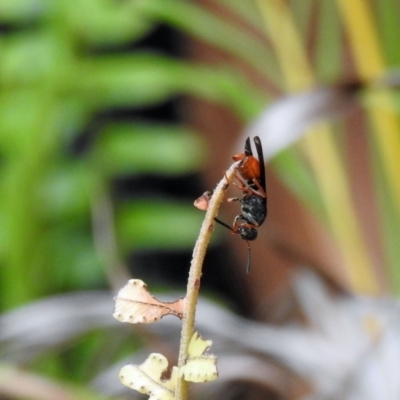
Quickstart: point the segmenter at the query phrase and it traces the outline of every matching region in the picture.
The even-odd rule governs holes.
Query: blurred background
[[[400,4],[394,0],[301,0],[195,0],[1,0],[0,9],[0,399],[141,399],[145,397],[121,386],[117,371],[128,362],[141,363],[150,352],[162,352],[174,366],[178,353],[180,322],[169,316],[153,326],[126,326],[112,319],[113,296],[132,277],[144,280],[158,298],[171,300],[184,295],[192,251],[204,215],[192,203],[203,192],[214,188],[232,162],[231,155],[242,152],[246,136],[260,135],[264,147],[268,185],[268,217],[252,245],[251,273],[245,271],[247,252],[245,243],[222,227],[216,226],[204,265],[197,329],[207,339],[213,339],[212,352],[219,357],[219,380],[209,384],[193,385],[191,398],[346,400],[400,398],[400,310],[396,298],[400,290],[400,246],[398,235],[400,216],[399,156],[400,152],[399,85]],[[238,203],[223,203],[219,217],[229,224],[239,212]],[[239,196],[238,190],[231,186],[229,196]]]

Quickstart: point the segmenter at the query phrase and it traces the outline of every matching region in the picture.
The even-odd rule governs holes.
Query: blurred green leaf
[[[254,1],[251,3],[240,0],[218,0],[215,2],[221,5],[230,13],[234,13],[236,18],[244,21],[248,24],[253,28],[263,31],[265,28],[257,6]]]
[[[70,77],[71,81],[67,85],[66,90],[73,90],[80,100],[84,99],[93,106],[101,107],[121,105],[144,106],[164,101],[174,96],[182,94],[188,94],[201,97],[214,102],[222,103],[247,119],[261,111],[262,107],[266,103],[267,96],[242,75],[233,70],[225,68],[211,68],[183,62],[162,55],[147,53],[137,53],[129,56],[100,57],[84,62]]]
[[[306,39],[310,34],[310,22],[315,12],[315,2],[312,0],[304,0],[301,2],[297,2],[296,0],[289,1],[292,14],[296,21],[296,26],[298,27],[300,35]]]
[[[270,161],[273,167],[288,187],[290,187],[309,209],[318,214],[320,218],[324,218],[325,214],[323,204],[318,191],[316,189],[316,184],[305,162],[298,153],[295,148],[289,148],[282,151]]]
[[[153,23],[146,19],[143,15],[132,8],[128,1],[96,0],[81,0],[77,2],[71,1],[66,1],[68,24],[77,36],[83,38],[90,43],[106,45],[117,44],[134,41],[140,38],[147,33],[153,27]]]
[[[255,68],[278,86],[282,84],[278,66],[276,60],[275,54],[259,39],[234,25],[215,15],[204,7],[199,6],[193,2],[178,0],[165,0],[161,1],[155,0],[132,0],[132,4],[136,6],[140,12],[156,21],[161,21],[192,35],[196,38],[207,42],[216,47],[226,51],[245,61],[247,65]],[[250,7],[255,7],[251,3]]]
[[[316,73],[321,81],[331,81],[336,80],[340,70],[341,58],[341,50],[340,52],[342,38],[340,28],[338,11],[335,4],[330,0],[322,0],[320,3],[320,17],[318,20],[318,34],[316,37],[316,48],[315,55]]]
[[[377,4],[376,13],[377,11],[377,22],[379,25],[379,32],[381,36],[382,51],[385,53],[385,57],[389,66],[399,66],[400,62],[400,55],[398,49],[398,45],[400,38],[400,26],[399,5],[397,0],[380,0]]]
[[[51,0],[2,0],[0,3],[0,20],[4,22],[26,22],[30,20],[35,19],[43,15],[48,8],[51,3]]]
[[[398,231],[400,224],[400,220],[398,212],[398,204],[394,204],[393,197],[391,194],[392,188],[386,174],[384,161],[378,150],[378,145],[373,135],[371,135],[371,150],[373,161],[372,166],[374,170],[374,179],[375,189],[379,206],[380,225],[384,233],[382,244],[384,248],[386,265],[382,266],[385,271],[391,277],[390,282],[390,286],[393,292],[400,294],[400,270],[399,266],[400,254],[400,248],[398,240]]]
[[[5,87],[33,83],[39,81],[47,80],[56,72],[57,62],[57,57],[60,52],[55,37],[50,34],[39,31],[27,31],[29,32],[17,33],[5,36],[2,40],[2,56],[0,62],[0,84]]]
[[[179,249],[183,248],[188,249],[193,246],[197,238],[204,215],[191,204],[168,201],[149,200],[137,201],[121,206],[117,212],[117,230],[123,250],[125,251],[142,248]]]
[[[175,174],[191,172],[199,168],[205,155],[205,147],[199,136],[189,129],[184,127],[168,125],[139,123],[125,124],[120,123],[107,126],[96,141],[93,151],[94,157],[102,171],[112,175],[145,172],[160,172],[164,174]]]
[[[89,216],[90,208],[91,176],[87,168],[83,165],[77,162],[73,163],[71,161],[48,172],[47,176],[43,180],[43,184],[38,186],[37,191],[42,215],[51,219],[64,218],[68,220],[75,219],[81,219]]]
[[[40,120],[39,116],[41,108],[41,97],[36,90],[27,88],[16,89],[18,90],[7,91],[7,90],[0,92],[0,127],[1,131],[0,140],[0,145],[5,153],[9,156],[15,156],[20,154],[22,145],[29,146],[28,137],[32,136],[32,127],[36,126]]]
[[[183,81],[185,77],[185,68],[183,63],[163,56],[151,54],[136,54],[129,56],[98,57],[85,61],[71,76],[72,89],[68,84],[68,88],[77,92],[79,97],[85,99],[92,104],[103,107],[111,105],[119,105],[142,106],[162,101],[176,94],[184,87]]]
[[[90,221],[86,219],[82,221],[77,221],[59,220],[57,225],[50,230],[43,233],[48,259],[47,261],[52,271],[52,281],[53,289],[60,292],[79,289],[97,288],[106,284],[105,277],[103,273],[101,260],[95,250],[93,241],[90,235],[91,232]]]

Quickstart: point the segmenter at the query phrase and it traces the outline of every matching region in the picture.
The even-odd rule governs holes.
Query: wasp
[[[251,254],[249,241],[253,241],[257,238],[258,234],[257,228],[263,224],[267,216],[267,202],[266,179],[265,168],[262,145],[259,137],[255,136],[254,142],[258,158],[254,157],[252,152],[250,138],[246,138],[244,153],[238,154],[233,156],[234,161],[240,161],[237,170],[240,175],[236,174],[236,178],[240,184],[235,184],[243,193],[242,197],[231,198],[227,201],[239,201],[241,204],[241,213],[235,217],[232,227],[215,217],[216,222],[230,229],[232,233],[237,234],[244,240],[246,240],[248,248],[248,259],[246,269],[248,273],[251,261]]]

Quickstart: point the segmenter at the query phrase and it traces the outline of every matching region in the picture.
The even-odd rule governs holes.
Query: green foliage
[[[203,215],[196,210],[191,204],[162,201],[155,201],[147,200],[132,202],[120,208],[117,213],[117,226],[122,248],[127,250],[134,244],[140,247],[153,248],[180,248],[193,246],[198,233],[196,230],[201,223]]]
[[[2,270],[2,304],[5,309],[53,291],[57,288],[92,286],[89,282],[101,282],[101,260],[96,256],[91,235],[91,210],[100,184],[106,188],[115,176],[142,173],[181,174],[194,171],[200,164],[204,155],[204,148],[195,133],[182,126],[155,125],[151,123],[115,123],[106,125],[98,134],[93,147],[85,158],[65,155],[69,145],[96,113],[110,107],[141,107],[158,103],[178,94],[192,94],[223,103],[241,112],[246,119],[260,108],[260,103],[244,102],[242,94],[248,89],[255,93],[255,89],[235,72],[192,65],[160,54],[142,53],[99,55],[91,51],[98,46],[107,47],[137,40],[151,29],[154,23],[132,11],[137,7],[129,2],[89,1],[79,2],[38,2],[35,7],[30,1],[2,2],[3,21],[12,25],[12,31],[1,38],[2,56],[0,64],[1,77],[0,112],[0,150],[3,162],[0,185],[1,225],[0,243]],[[201,217],[195,211],[171,204],[171,218],[163,219],[158,205],[150,206],[145,202],[134,205],[134,210],[118,223],[117,230],[122,232],[123,249],[128,250],[132,232],[140,232],[137,243],[131,242],[130,247],[148,246],[151,240],[144,238],[150,227],[159,247],[193,245],[195,227]],[[180,226],[182,235],[164,235],[165,226],[172,221]],[[92,276],[97,269],[100,278]]]
[[[129,174],[136,171],[154,173],[161,171],[165,174],[176,174],[195,171],[201,163],[204,153],[204,148],[203,144],[197,135],[185,127],[140,123],[127,124],[121,123],[106,126],[94,146],[92,154],[103,174],[111,176]]]
[[[111,206],[110,224],[115,224],[116,250],[125,255],[134,249],[147,248],[192,248],[203,215],[190,204],[147,198],[135,202],[111,203],[110,186],[114,178],[143,173],[173,175],[194,173],[205,159],[205,148],[197,133],[185,126],[146,122],[106,122],[98,129],[89,149],[81,155],[70,153],[69,148],[98,113],[110,108],[122,107],[131,109],[154,105],[182,94],[196,96],[225,105],[233,110],[244,120],[254,117],[261,109],[265,96],[234,68],[202,66],[148,51],[123,52],[112,49],[135,42],[151,31],[160,19],[148,7],[158,8],[157,4],[88,0],[76,2],[19,0],[0,2],[1,21],[11,29],[0,38],[0,154],[1,158],[0,183],[0,304],[3,311],[53,293],[107,286],[105,271],[109,266],[111,255],[98,252],[98,226],[93,223],[108,211],[98,206],[108,201]],[[54,377],[74,376],[77,381],[89,378],[82,367],[102,353],[94,332],[94,337],[80,341],[76,347],[55,360],[52,352],[39,357],[36,370]],[[218,37],[208,34],[205,38],[223,46],[231,42],[230,34],[242,43],[238,54],[247,57],[260,51],[263,46],[198,7],[187,4],[187,11],[199,21],[193,34],[207,33],[202,22],[211,21],[220,25]],[[188,18],[180,9],[183,3],[171,1],[169,11],[182,21]],[[75,369],[73,375],[67,372],[69,368]],[[230,51],[235,51],[236,45],[231,44]],[[261,68],[260,59],[254,66]]]

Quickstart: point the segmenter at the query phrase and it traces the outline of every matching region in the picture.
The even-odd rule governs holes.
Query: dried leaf
[[[141,393],[149,395],[149,400],[173,400],[177,379],[177,367],[173,367],[170,379],[166,380],[160,379],[168,366],[168,360],[163,355],[156,353],[151,353],[145,362],[139,365],[133,365],[129,364],[125,366],[120,370],[119,376],[121,383]]]
[[[192,337],[189,345],[187,362],[179,371],[179,377],[183,376],[186,381],[195,382],[203,382],[215,380],[217,378],[218,374],[216,366],[217,357],[211,354],[206,354],[205,352],[212,344],[212,340],[204,340],[196,331]]]
[[[119,292],[115,299],[115,304],[113,317],[122,322],[137,323],[151,323],[157,321],[166,315],[171,314],[176,316],[181,319],[183,318],[185,305],[185,299],[181,298],[174,302],[162,302],[153,297],[147,290],[147,286],[143,281],[136,279],[131,279]]]
[[[202,355],[207,350],[211,347],[212,343],[212,340],[204,340],[198,332],[195,332],[192,337],[190,341],[188,351],[189,357],[198,357]]]
[[[206,211],[208,208],[209,202],[211,198],[211,192],[207,191],[194,201],[194,206],[199,209],[203,211]]]

